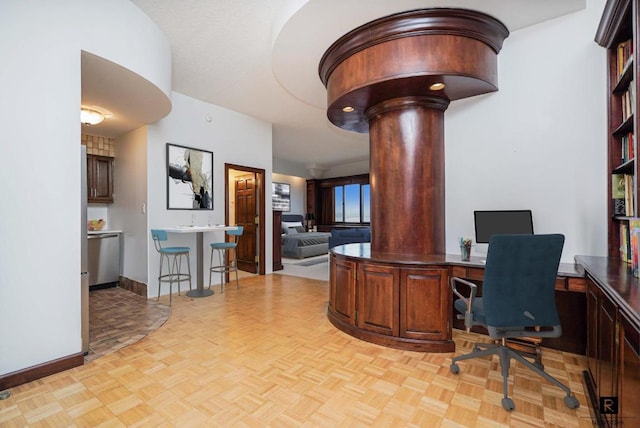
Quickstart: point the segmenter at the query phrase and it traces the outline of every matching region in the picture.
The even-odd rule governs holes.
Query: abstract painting
[[[213,182],[213,152],[167,143],[167,209],[198,210],[213,210],[213,194],[212,190]]]

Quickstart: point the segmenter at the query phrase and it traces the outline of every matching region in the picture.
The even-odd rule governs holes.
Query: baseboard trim
[[[54,374],[79,366],[84,365],[84,355],[81,351],[80,353],[74,354],[44,363],[33,366],[0,376],[0,391],[39,379]]]

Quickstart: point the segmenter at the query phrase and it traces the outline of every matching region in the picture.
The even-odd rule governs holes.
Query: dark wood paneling
[[[282,242],[281,231],[282,211],[273,211],[273,228],[272,247],[273,245],[272,256],[273,265],[272,267],[273,271],[283,270],[282,259]]]

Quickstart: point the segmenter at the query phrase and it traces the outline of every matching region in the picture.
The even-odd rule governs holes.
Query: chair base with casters
[[[180,283],[188,281],[190,290],[192,289],[189,252],[190,247],[162,247],[161,242],[166,241],[168,237],[165,230],[151,230],[155,246],[157,251],[160,255],[160,264],[158,280],[158,295],[156,300],[159,300],[160,296],[162,283],[169,283],[169,304],[171,307],[172,301],[172,287],[175,282],[178,288],[178,295],[180,295]],[[187,272],[182,272],[182,268],[183,259],[186,259],[187,268]],[[167,272],[162,272],[166,260]]]
[[[239,284],[237,260],[237,243],[238,237],[242,235],[243,231],[243,227],[238,225],[236,230],[229,230],[225,233],[232,238],[232,242],[216,242],[210,244],[211,249],[209,283],[209,290],[211,286],[212,273],[220,273],[220,282],[221,292],[224,291],[224,275],[231,272],[235,272],[235,276],[237,288],[239,290]],[[218,264],[214,266],[214,253],[218,253]]]
[[[509,412],[515,409],[515,403],[508,395],[508,377],[512,359],[516,360],[528,369],[555,385],[565,393],[564,402],[569,409],[579,408],[579,402],[568,387],[544,371],[544,367],[539,356],[510,346],[509,341],[533,338],[540,340],[545,337],[559,337],[562,332],[555,303],[555,279],[565,237],[558,234],[546,235],[494,235],[490,240],[483,282],[482,297],[477,296],[479,287],[474,283],[455,277],[451,278],[451,289],[457,298],[454,303],[459,319],[463,319],[467,332],[474,326],[484,326],[495,343],[474,343],[473,352],[451,358],[450,373],[459,374],[458,362],[474,358],[498,355],[503,379],[503,390],[502,407]],[[525,356],[535,361],[528,361]]]
[[[515,410],[515,404],[513,400],[508,397],[508,378],[511,358],[526,366],[526,367],[557,386],[565,392],[564,403],[568,408],[575,409],[579,407],[579,402],[569,388],[547,373],[543,369],[538,363],[528,361],[520,352],[514,350],[507,345],[506,341],[503,337],[499,344],[483,343],[474,343],[474,352],[452,358],[452,362],[450,366],[451,373],[455,374],[459,374],[460,370],[457,362],[469,359],[493,355],[498,355],[503,379],[503,397],[501,403],[503,408],[508,411]]]

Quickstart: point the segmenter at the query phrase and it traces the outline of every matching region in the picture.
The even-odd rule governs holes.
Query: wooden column
[[[451,352],[456,348],[452,339],[451,292],[447,278],[448,267],[423,262],[445,259],[445,192],[444,113],[450,101],[486,93],[497,90],[497,55],[508,32],[504,25],[492,17],[475,11],[460,9],[436,8],[410,11],[384,17],[361,26],[341,37],[324,54],[319,66],[320,77],[327,89],[327,117],[334,124],[343,129],[370,134],[371,243],[340,247],[331,250],[330,301],[327,316],[336,327],[355,337],[382,345],[429,352]],[[341,261],[335,251],[354,251],[353,255]]]
[[[377,104],[366,112],[369,121],[370,147],[371,220],[372,229],[371,250],[385,253],[404,254],[445,254],[445,231],[444,111],[450,102],[443,98],[422,96],[397,98]]]
[[[327,89],[327,116],[332,123],[344,129],[370,134],[371,216],[371,251],[404,255],[440,254],[445,252],[444,137],[444,113],[450,101],[497,90],[497,55],[508,32],[505,26],[494,18],[479,12],[462,9],[435,8],[409,11],[381,18],[366,24],[344,35],[326,51],[319,65],[319,74]]]

